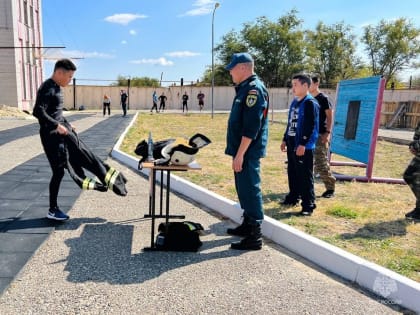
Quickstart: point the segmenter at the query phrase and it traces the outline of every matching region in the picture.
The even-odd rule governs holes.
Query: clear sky
[[[221,40],[222,36],[231,30],[241,31],[244,23],[255,21],[256,17],[265,16],[274,21],[295,8],[298,12],[298,17],[303,20],[303,28],[313,30],[318,22],[322,21],[328,25],[340,22],[353,26],[354,33],[360,35],[364,26],[371,24],[375,25],[382,19],[391,20],[402,17],[410,18],[418,28],[420,24],[420,0],[296,0],[260,0],[256,1],[242,0],[104,0],[97,1],[88,0],[42,0],[43,46],[66,46],[62,51],[46,50],[45,55],[51,57],[69,57],[84,58],[75,60],[78,67],[75,77],[81,79],[115,80],[119,75],[123,76],[150,77],[165,81],[178,81],[182,76],[187,83],[201,78],[207,66],[211,66],[211,52],[212,16],[216,1],[220,4],[214,14],[214,37],[215,47]],[[50,76],[54,60],[46,60],[44,70],[45,78]],[[407,74],[420,75],[419,69],[411,69]],[[100,85],[110,83],[106,81],[88,82]],[[362,44],[358,43],[359,51],[363,49]]]

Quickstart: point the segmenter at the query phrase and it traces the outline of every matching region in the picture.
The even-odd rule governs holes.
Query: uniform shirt
[[[167,98],[165,95],[160,95],[162,96],[159,96],[160,103],[163,104],[164,104]]]
[[[155,93],[151,96],[153,96],[153,102],[156,103],[157,103],[158,99],[157,95]]]
[[[62,123],[66,121],[63,115],[63,94],[61,88],[55,81],[50,78],[43,83],[39,88],[37,94],[36,101],[34,106],[33,115],[38,119],[41,129],[52,130],[56,129],[59,123]]]
[[[182,97],[182,100],[185,102],[187,102],[189,98],[187,94],[186,96],[185,93]]]
[[[238,150],[243,136],[253,140],[245,153],[244,159],[257,159],[265,156],[268,137],[268,121],[267,117],[269,102],[268,91],[256,75],[252,75],[235,87],[236,93],[232,106],[228,122],[227,135],[227,145],[225,150],[225,154],[235,157]]]
[[[332,105],[329,99],[326,95],[321,92],[315,97],[319,105],[319,134],[323,134],[327,132],[326,123],[326,110],[330,110],[332,109]]]
[[[127,92],[123,92],[121,95],[121,103],[124,104],[125,104],[128,97],[126,93]]]

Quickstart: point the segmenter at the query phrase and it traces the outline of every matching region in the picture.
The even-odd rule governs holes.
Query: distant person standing
[[[110,114],[111,110],[110,112],[111,101],[110,97],[106,94],[105,93],[103,100],[103,116],[105,116],[106,112],[107,110],[108,112],[108,116],[110,116]]]
[[[165,95],[163,91],[162,93],[159,97],[160,102],[159,111],[163,111],[162,112],[165,110],[167,97]]]
[[[321,197],[328,198],[334,197],[336,178],[332,175],[328,159],[329,147],[333,116],[332,105],[328,97],[319,90],[320,78],[317,74],[311,77],[312,82],[309,90],[312,96],[318,101],[319,107],[319,134],[314,153],[314,167],[315,173],[319,174],[321,179],[325,186],[326,190]]]
[[[200,91],[197,96],[199,108],[200,108],[200,110],[201,112],[204,106],[204,100],[205,96],[203,92],[202,94],[202,91]]]
[[[153,105],[150,111],[152,114],[153,110],[154,108],[157,114],[158,111],[157,105],[158,99],[157,94],[155,90],[152,95],[152,99]]]
[[[184,95],[182,97],[183,107],[182,111],[184,112],[185,109],[187,113],[188,111],[188,101],[189,97],[186,91],[185,91]]]
[[[123,112],[123,116],[125,117],[127,113],[127,100],[128,96],[125,90],[121,90],[121,104]]]
[[[68,135],[69,131],[64,125],[68,123],[63,114],[63,94],[62,87],[66,87],[72,79],[76,68],[72,61],[68,59],[61,59],[56,62],[52,76],[48,79],[39,87],[36,98],[33,114],[38,120],[40,125],[40,136],[42,145],[50,165],[52,172],[52,176],[49,185],[49,209],[46,217],[53,220],[62,221],[69,219],[69,216],[60,210],[57,200],[60,186],[64,173],[65,163],[64,158],[65,156],[64,137]]]

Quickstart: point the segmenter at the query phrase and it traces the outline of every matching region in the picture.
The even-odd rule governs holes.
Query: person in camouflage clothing
[[[414,133],[413,140],[409,145],[409,150],[414,156],[404,173],[403,177],[405,181],[409,186],[413,192],[416,198],[416,207],[412,211],[405,214],[405,217],[408,219],[420,220],[420,121],[419,121],[416,128]]]
[[[333,115],[332,105],[327,95],[321,92],[319,88],[320,82],[320,76],[315,74],[310,77],[312,82],[309,88],[309,91],[314,98],[318,101],[319,107],[319,134],[314,153],[314,169],[315,173],[319,174],[321,179],[324,184],[326,191],[321,196],[324,198],[330,198],[334,197],[336,179],[331,172],[328,157]]]

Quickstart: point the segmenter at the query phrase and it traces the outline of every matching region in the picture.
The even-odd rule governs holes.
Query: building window
[[[33,30],[34,26],[34,16],[33,11],[34,11],[32,6],[30,6],[30,12],[29,10],[30,14],[30,26]]]
[[[22,3],[24,4],[23,9],[24,13],[23,11],[24,17],[24,23],[25,25],[29,25],[28,20],[28,4],[26,0]]]

